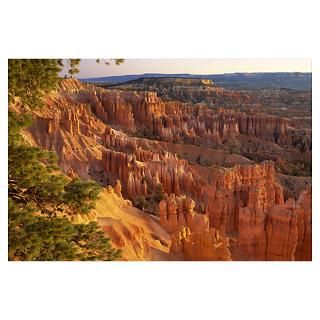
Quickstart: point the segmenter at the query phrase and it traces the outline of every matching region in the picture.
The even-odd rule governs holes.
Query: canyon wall
[[[95,214],[96,220],[108,237],[111,238],[113,246],[122,250],[122,255],[121,260],[128,261],[168,260],[171,239],[169,234],[165,230],[159,223],[159,219],[137,209],[133,207],[131,202],[123,198],[121,191],[121,184],[118,180],[114,187],[108,186],[104,188],[102,193],[100,194],[99,199],[93,212]]]
[[[176,233],[180,231],[182,227],[188,227],[190,231],[195,232],[204,232],[209,230],[209,219],[207,214],[198,213],[194,210],[195,206],[195,203],[192,199],[185,196],[180,196],[176,197],[173,193],[167,199],[163,200],[159,203],[159,208],[160,222],[165,229],[170,233]]]
[[[159,204],[158,214],[160,227],[171,236],[171,252],[187,260],[228,260],[232,258],[229,248],[229,238],[234,239],[233,249],[237,257],[248,256],[254,260],[311,260],[311,190],[304,191],[297,200],[284,200],[282,187],[276,180],[274,164],[270,161],[254,164],[235,165],[231,168],[219,168],[190,163],[175,153],[166,150],[164,142],[159,148],[155,139],[164,140],[168,144],[205,144],[220,143],[225,139],[247,135],[278,144],[295,144],[295,132],[284,118],[235,112],[230,110],[212,110],[200,105],[192,105],[174,101],[164,102],[153,92],[128,92],[98,88],[72,79],[61,81],[60,90],[45,99],[46,108],[36,112],[33,126],[27,132],[36,144],[48,150],[56,151],[59,156],[59,164],[65,173],[75,174],[85,179],[93,178],[103,185],[116,184],[115,192],[119,196],[135,200],[141,197]],[[112,231],[104,219],[104,228]]]
[[[229,239],[225,236],[221,236],[218,230],[213,229],[203,232],[193,232],[188,228],[182,228],[177,234],[173,236],[172,241],[170,248],[170,253],[176,255],[180,259],[190,261],[231,261],[231,255],[229,249]]]
[[[120,179],[123,183],[125,194],[129,196],[137,196],[142,195],[146,196],[149,193],[154,191],[159,184],[161,184],[165,192],[169,194],[174,193],[179,194],[183,191],[193,194],[196,190],[196,186],[194,181],[187,161],[182,159],[178,159],[177,155],[167,152],[155,152],[142,147],[136,139],[132,139],[112,129],[107,128],[103,137],[103,141],[106,148],[102,158],[105,173],[109,176],[111,180]]]
[[[260,165],[244,166],[237,166],[224,172],[214,172],[212,181],[208,186],[206,195],[209,200],[203,214],[194,211],[194,202],[190,199],[171,196],[159,203],[160,222],[167,231],[173,234],[179,232],[186,227],[192,232],[201,233],[207,233],[210,229],[218,230],[221,236],[234,236],[238,239],[236,248],[237,256],[243,254],[255,260],[311,260],[311,190],[303,192],[298,201],[290,199],[284,203],[282,187],[274,181],[275,175],[273,162],[265,162]]]
[[[289,198],[284,204],[277,204],[263,212],[263,201],[250,201],[247,207],[240,209],[239,220],[239,248],[259,260],[312,260],[311,235],[311,209],[310,205],[311,194],[311,190],[305,190],[302,194],[298,201]],[[259,199],[259,195],[261,191],[252,195],[252,199]]]
[[[118,85],[114,88],[129,91],[135,90],[140,91],[155,91],[162,99],[169,100],[176,100],[184,102],[200,103],[204,102],[207,104],[221,107],[236,108],[251,102],[250,97],[246,91],[235,91],[216,86],[212,80],[204,79],[170,78],[143,78]]]
[[[162,101],[155,92],[143,92],[112,90],[108,90],[81,83],[73,79],[69,79],[62,82],[61,87],[61,95],[70,97],[77,102],[88,104],[96,116],[104,122],[128,132],[139,132],[147,136],[170,142],[181,142],[195,144],[214,143],[220,143],[225,139],[235,136],[247,135],[274,142],[281,145],[294,145],[303,138],[299,132],[290,127],[287,119],[274,116],[257,114],[247,114],[225,109],[212,110],[202,105],[192,105],[175,101]],[[304,139],[305,148],[311,148],[311,141],[308,137]]]
[[[34,112],[34,116],[33,125],[25,131],[25,134],[31,136],[32,143],[51,151],[55,151],[59,156],[58,164],[66,174],[69,170],[73,170],[82,178],[87,179],[91,177],[97,178],[99,173],[102,169],[101,161],[102,157],[102,152],[101,137],[105,129],[106,125],[94,116],[91,112],[90,106],[76,102],[69,96],[57,94],[53,94],[46,97],[44,102],[46,107]]]

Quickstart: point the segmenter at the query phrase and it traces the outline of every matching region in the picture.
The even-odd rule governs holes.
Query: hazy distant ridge
[[[250,89],[273,88],[284,88],[296,90],[311,90],[312,86],[312,73],[288,72],[277,72],[275,73],[239,73],[217,74],[204,75],[184,74],[172,74],[148,73],[137,75],[131,75],[111,76],[95,78],[91,78],[79,79],[82,81],[94,83],[119,84],[142,78],[158,78],[162,77],[185,78],[200,78],[213,80],[215,84],[223,87],[237,89]]]

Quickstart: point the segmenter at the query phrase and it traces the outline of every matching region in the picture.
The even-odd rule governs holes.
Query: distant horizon
[[[202,76],[222,75],[231,74],[264,74],[271,73],[269,74],[278,73],[295,73],[308,74],[308,73],[312,74],[312,71],[263,71],[259,72],[235,72],[215,73],[206,73],[208,74],[200,73],[164,73],[154,72],[156,73],[150,72],[141,73],[129,74],[125,74],[109,75],[101,76],[85,77],[81,78],[77,76],[75,77],[80,80],[87,79],[101,78],[116,77],[136,76],[147,75],[158,75],[177,76],[181,75]]]
[[[80,65],[80,71],[76,77],[77,79],[108,77],[109,76],[115,76],[138,75],[151,73],[162,74],[181,74],[204,75],[233,74],[231,73],[274,73],[278,72],[303,73],[308,73],[312,72],[312,63],[311,59],[125,59],[124,63],[118,66],[108,59],[110,65],[106,66],[103,62],[97,63],[96,59],[82,59]],[[66,73],[66,68],[59,74],[63,77]]]

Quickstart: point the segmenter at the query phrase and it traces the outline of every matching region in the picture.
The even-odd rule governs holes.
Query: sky
[[[99,77],[117,75],[124,75],[150,73],[166,73],[170,74],[175,73],[206,74],[217,74],[239,72],[311,72],[311,59],[126,59],[122,65],[116,66],[113,62],[107,67],[103,62],[97,63],[95,59],[81,59],[80,71],[76,78],[82,78]]]

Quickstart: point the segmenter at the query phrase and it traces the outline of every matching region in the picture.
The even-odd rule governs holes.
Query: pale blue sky
[[[80,67],[80,73],[76,76],[79,78],[94,77],[98,77],[116,75],[141,74],[146,73],[181,73],[204,74],[216,74],[238,72],[311,72],[311,59],[126,59],[124,64],[117,66],[113,63],[107,67],[102,61],[99,65],[95,59],[82,59]]]

